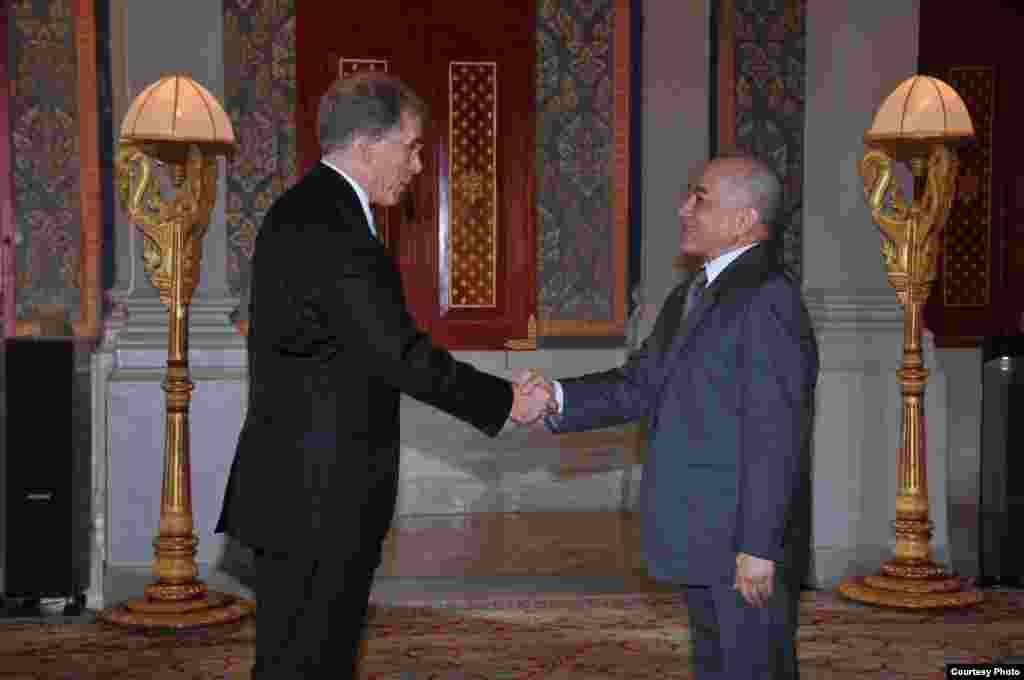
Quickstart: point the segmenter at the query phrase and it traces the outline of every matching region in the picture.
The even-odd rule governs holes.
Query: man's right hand
[[[510,418],[516,423],[522,425],[534,423],[547,413],[557,412],[557,403],[554,386],[540,375],[530,371],[526,371],[517,379],[514,390],[515,394],[513,406]]]

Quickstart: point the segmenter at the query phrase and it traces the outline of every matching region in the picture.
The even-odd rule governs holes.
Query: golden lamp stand
[[[119,195],[122,205],[144,236],[144,267],[169,313],[169,338],[166,379],[162,385],[166,394],[166,428],[159,528],[154,544],[155,554],[152,571],[156,581],[145,587],[144,596],[100,612],[99,618],[110,623],[157,628],[182,628],[231,622],[243,618],[255,609],[255,602],[232,595],[209,591],[205,583],[197,580],[198,570],[195,557],[198,540],[193,528],[188,411],[192,389],[188,365],[188,308],[200,275],[202,244],[216,198],[217,156],[223,149],[185,142],[146,143],[129,140],[120,142],[116,164]],[[159,179],[153,171],[154,160],[170,168],[177,192],[173,200],[165,201],[160,194]]]
[[[938,240],[950,212],[957,182],[958,159],[945,138],[913,140],[867,140],[871,147],[857,165],[872,215],[881,232],[883,254],[889,280],[904,311],[903,365],[898,371],[903,400],[901,441],[897,459],[897,484],[894,559],[882,563],[879,573],[860,579],[846,579],[838,590],[848,598],[869,604],[916,609],[972,606],[983,600],[980,592],[964,589],[960,577],[947,575],[943,566],[932,559],[927,480],[923,399],[928,373],[922,362],[922,308],[935,282]],[[892,183],[892,158],[909,163],[914,179],[914,198],[908,207],[897,184]]]

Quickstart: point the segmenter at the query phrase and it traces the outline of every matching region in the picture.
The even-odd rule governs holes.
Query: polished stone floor
[[[397,518],[385,543],[383,561],[378,576],[386,577],[585,576],[633,577],[645,571],[637,553],[638,525],[635,513],[610,511],[487,513],[406,516]]]
[[[637,551],[637,515],[627,512],[535,512],[527,513],[476,513],[469,515],[399,517],[385,543],[384,557],[374,585],[373,600],[384,603],[471,599],[540,593],[601,594],[669,590],[649,578]]]

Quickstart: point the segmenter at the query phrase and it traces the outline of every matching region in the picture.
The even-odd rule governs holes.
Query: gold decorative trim
[[[528,331],[527,338],[523,339],[510,339],[506,341],[504,348],[515,351],[523,351],[536,350],[538,347],[537,343],[538,331],[537,322],[535,316],[531,314],[528,323]]]
[[[956,577],[939,577],[915,579],[880,575],[865,576],[864,583],[868,586],[878,589],[892,591],[899,591],[909,593],[946,593],[960,590],[962,585],[961,579]]]
[[[448,278],[446,306],[450,309],[493,309],[497,303],[497,226],[498,86],[497,63],[492,61],[451,61],[449,65],[449,221],[449,236],[446,240],[448,271],[443,274]]]
[[[358,58],[360,59],[354,59],[342,57],[338,61],[338,69],[339,77],[343,78],[356,73],[368,71],[381,71],[387,73],[389,70],[389,60]]]
[[[931,593],[909,592],[874,588],[856,580],[850,580],[840,584],[839,593],[848,598],[862,603],[916,610],[942,608],[962,608],[976,605],[983,601],[983,595],[978,591],[962,591],[946,593]]]
[[[992,270],[991,233],[992,215],[992,168],[994,148],[994,120],[996,85],[994,68],[989,66],[974,67],[951,67],[948,73],[948,82],[963,98],[975,127],[976,144],[959,153],[962,175],[958,181],[957,196],[948,221],[943,242],[942,301],[944,307],[952,309],[983,308],[991,304]]]
[[[540,319],[538,323],[538,331],[540,336],[569,336],[592,337],[625,335],[625,323],[617,321],[597,320],[560,320]]]
[[[197,627],[224,624],[240,620],[256,610],[256,601],[229,594],[214,592],[209,592],[198,600],[167,603],[145,599],[130,600],[123,605],[98,612],[97,618],[111,624],[159,629],[172,629],[179,630]]]

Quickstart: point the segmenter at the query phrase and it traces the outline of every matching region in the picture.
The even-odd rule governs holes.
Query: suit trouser
[[[777,576],[772,596],[762,609],[747,604],[739,591],[733,590],[731,585],[689,586],[684,588],[691,628],[694,677],[698,680],[724,679],[737,680],[797,680],[799,676],[795,644],[798,622],[799,588],[787,583],[785,578]]]
[[[374,572],[379,562],[378,554],[319,558],[311,558],[257,551],[255,560],[257,609],[256,614],[256,660],[251,677],[255,679],[328,678],[341,680],[355,677],[359,647],[365,631],[367,608]]]

